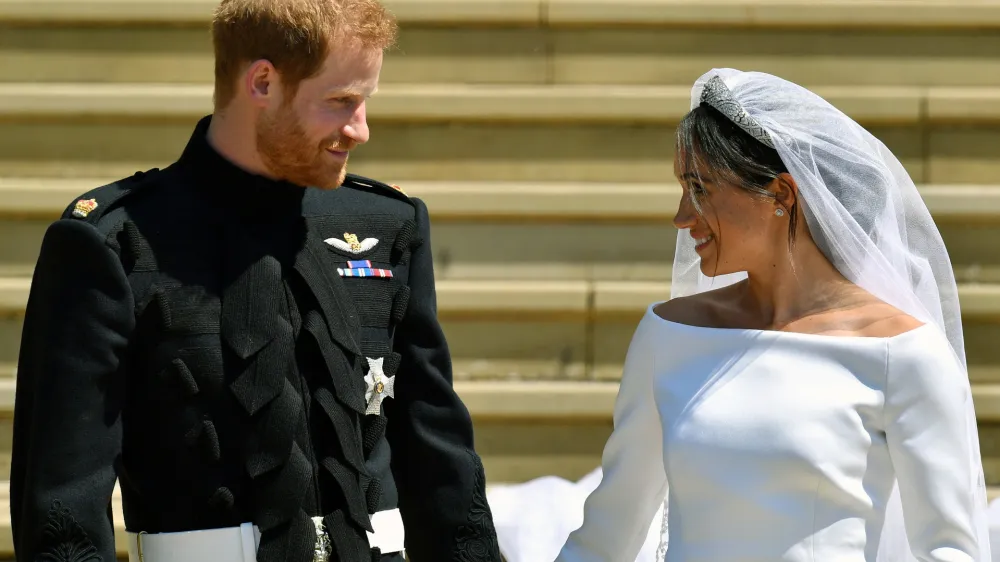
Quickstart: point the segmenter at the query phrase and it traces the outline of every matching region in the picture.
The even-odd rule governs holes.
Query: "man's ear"
[[[259,107],[271,106],[280,96],[280,77],[276,69],[271,62],[265,59],[252,62],[244,76],[243,87],[246,94],[252,105]]]

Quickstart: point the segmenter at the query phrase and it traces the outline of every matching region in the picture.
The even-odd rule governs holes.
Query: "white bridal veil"
[[[715,68],[697,80],[692,90],[691,109],[706,101],[759,141],[775,148],[797,184],[809,232],[843,276],[884,301],[925,322],[934,323],[947,335],[963,373],[967,372],[961,317],[955,278],[945,245],[916,187],[898,159],[878,139],[819,96],[795,84],[768,74]],[[706,278],[701,272],[692,237],[679,234],[673,270],[672,297],[687,295],[735,282],[746,275]],[[991,561],[986,514],[986,497],[975,414],[970,391],[966,410],[973,470],[968,476],[978,495],[976,519],[980,548],[979,561]],[[909,549],[898,490],[895,486],[887,510],[877,562],[915,562]]]

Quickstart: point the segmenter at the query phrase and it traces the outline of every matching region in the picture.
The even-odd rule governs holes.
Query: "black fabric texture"
[[[58,559],[56,553],[81,549],[97,560],[115,560],[113,523],[108,510],[116,476],[114,466],[122,451],[122,382],[120,372],[134,325],[133,296],[118,258],[104,243],[102,233],[87,223],[61,220],[51,226],[44,237],[29,296],[23,330],[16,388],[10,496],[15,553],[19,560]]]
[[[206,141],[208,118],[201,120],[177,163],[97,188],[81,196],[99,204],[87,217],[73,217],[73,203],[47,231],[32,281],[19,357],[11,473],[11,512],[15,551],[18,560],[115,560],[111,495],[116,478],[120,482],[126,527],[133,532],[166,533],[254,524],[261,530],[259,562],[311,562],[316,536],[311,517],[323,517],[338,561],[401,561],[403,557],[369,548],[372,512],[400,507],[406,528],[408,556],[412,562],[464,561],[472,551],[484,562],[499,560],[485,497],[482,469],[473,448],[471,419],[452,387],[448,348],[437,320],[426,207],[380,182],[350,175],[343,188],[324,192],[255,176],[225,161]],[[380,415],[366,415],[365,391],[369,360],[382,359],[386,376],[395,377],[395,396],[385,398]],[[342,278],[336,270],[362,258],[394,273],[391,279]],[[345,233],[379,241],[363,256],[342,250]]]

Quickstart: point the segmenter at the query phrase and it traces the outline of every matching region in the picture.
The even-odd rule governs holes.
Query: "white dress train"
[[[557,476],[545,476],[520,484],[491,486],[488,492],[488,501],[492,511],[501,551],[507,562],[551,562],[555,559],[570,533],[582,525],[584,503],[589,494],[597,487],[602,478],[602,469],[598,467],[575,483]],[[661,536],[662,506],[655,516],[635,562],[657,562],[655,557]]]

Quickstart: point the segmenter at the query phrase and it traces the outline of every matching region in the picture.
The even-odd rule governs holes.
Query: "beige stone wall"
[[[599,463],[625,348],[645,304],[668,296],[674,233],[669,223],[679,192],[672,177],[673,127],[687,109],[690,83],[710,67],[727,66],[771,72],[813,88],[864,124],[898,155],[923,192],[945,238],[960,281],[966,336],[988,481],[1000,483],[1000,259],[1000,0],[386,0],[404,22],[399,48],[386,59],[381,92],[371,101],[372,142],[352,155],[352,171],[403,185],[413,195],[425,198],[433,216],[441,317],[455,355],[457,387],[476,418],[478,441],[491,481],[520,481],[548,473],[576,479]],[[45,226],[81,191],[141,169],[165,165],[177,157],[197,117],[210,111],[212,64],[207,21],[215,0],[0,0],[0,331],[0,480],[7,478],[11,413],[20,325],[33,264]],[[10,551],[5,509],[0,508],[0,558]]]

